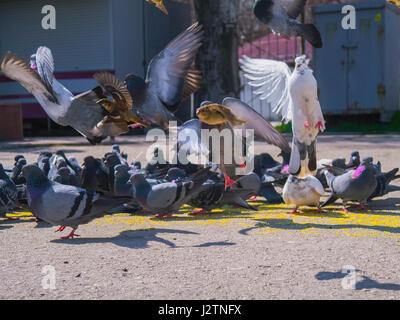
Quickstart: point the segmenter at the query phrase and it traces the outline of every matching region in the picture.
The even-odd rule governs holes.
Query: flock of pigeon
[[[323,207],[341,198],[346,211],[348,201],[357,202],[360,209],[365,209],[365,204],[372,199],[400,189],[389,184],[398,177],[398,167],[387,173],[382,172],[380,162],[374,163],[371,157],[361,159],[357,151],[352,152],[349,163],[343,158],[317,160],[317,135],[325,129],[325,122],[317,94],[317,84],[307,58],[303,56],[296,58],[293,73],[285,63],[266,59],[252,59],[245,56],[241,59],[241,67],[250,85],[256,88],[254,92],[260,99],[268,101],[274,110],[285,122],[292,121],[293,139],[291,148],[283,135],[251,107],[238,99],[227,97],[220,104],[210,101],[203,102],[196,112],[197,117],[182,124],[174,115],[183,101],[200,88],[201,74],[194,67],[194,61],[203,39],[202,27],[196,23],[180,34],[152,59],[145,79],[129,73],[123,82],[114,75],[106,72],[98,72],[93,76],[100,86],[76,96],[54,78],[54,60],[50,49],[42,46],[32,55],[29,63],[8,52],[0,62],[1,71],[8,77],[18,82],[33,94],[51,119],[60,125],[72,127],[93,144],[97,144],[109,136],[117,136],[128,131],[131,126],[159,126],[167,131],[171,120],[179,122],[179,137],[187,135],[197,138],[177,141],[177,149],[187,155],[204,155],[209,161],[205,164],[187,162],[167,163],[160,149],[154,149],[154,160],[143,166],[137,159],[130,163],[117,144],[101,159],[88,156],[81,167],[75,157],[67,158],[63,151],[41,152],[36,163],[29,165],[23,155],[16,156],[14,167],[4,169],[0,164],[0,212],[3,216],[16,208],[28,209],[38,219],[59,227],[57,232],[71,226],[72,232],[63,238],[74,238],[77,227],[120,207],[122,211],[151,213],[161,218],[168,218],[186,204],[194,206],[193,214],[204,214],[224,205],[232,205],[251,210],[258,210],[246,201],[260,195],[270,204],[284,203],[295,205],[294,214],[300,206],[316,206],[320,212]],[[296,18],[303,10],[306,0],[256,0],[253,13],[275,32],[285,36],[300,35],[316,47],[322,47],[322,40],[315,26],[301,24]],[[224,160],[235,158],[235,147],[227,148],[225,141],[217,146],[204,142],[201,138],[201,129],[214,129],[239,135],[244,154],[249,154],[245,131],[253,130],[255,137],[280,149],[281,162],[267,153],[251,156],[255,169],[240,176],[237,169],[248,167],[248,157],[239,164]],[[210,156],[215,148],[219,151],[219,161],[214,162]],[[320,201],[326,189],[331,195],[322,205]],[[146,1],[154,3],[167,13],[161,1]]]

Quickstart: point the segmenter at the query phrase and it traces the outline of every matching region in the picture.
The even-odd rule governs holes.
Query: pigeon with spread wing
[[[180,150],[185,150],[186,153],[201,153],[208,156],[215,146],[209,146],[206,141],[202,141],[200,129],[216,129],[221,133],[226,129],[230,133],[231,145],[227,145],[226,141],[219,143],[218,161],[215,161],[225,176],[226,185],[232,187],[232,183],[236,183],[235,179],[239,176],[238,172],[241,171],[235,161],[239,155],[239,151],[235,149],[236,139],[240,139],[241,145],[243,149],[241,163],[238,165],[243,169],[247,168],[243,157],[251,158],[251,154],[246,155],[248,146],[244,139],[246,136],[246,130],[254,130],[254,135],[270,144],[277,146],[281,149],[282,154],[290,154],[290,147],[284,137],[267,121],[259,114],[249,106],[240,100],[233,98],[225,98],[221,104],[217,104],[206,101],[202,103],[201,107],[197,110],[197,115],[200,120],[194,119],[187,122],[178,130],[178,146]],[[225,135],[221,134],[220,138],[225,138]],[[226,150],[227,146],[231,150]],[[189,135],[190,139],[185,138]]]
[[[282,116],[284,122],[292,121],[293,139],[291,157],[289,167],[289,173],[301,177],[309,175],[313,175],[317,168],[316,151],[316,139],[319,132],[325,130],[325,123],[318,97],[317,90],[317,83],[312,71],[308,66],[309,61],[304,55],[295,59],[296,64],[293,74],[285,63],[277,61],[264,59],[252,59],[244,56],[241,62],[242,68],[245,73],[245,77],[249,80],[249,85],[258,89],[254,93],[259,96],[261,100],[265,100],[271,105],[273,112]]]
[[[147,72],[146,80],[138,76],[131,74],[127,75],[125,79],[125,83],[133,99],[133,106],[138,112],[140,117],[155,124],[160,125],[163,129],[168,129],[169,125],[169,121],[178,121],[174,115],[183,101],[199,89],[201,78],[200,71],[196,70],[193,65],[197,53],[201,45],[203,37],[202,27],[196,23],[190,27],[175,38],[159,53],[151,60]]]
[[[98,87],[79,95],[75,96],[54,77],[54,60],[50,49],[42,46],[38,48],[37,53],[31,56],[30,65],[25,61],[7,52],[0,62],[0,69],[7,77],[18,82],[30,92],[38,101],[47,114],[53,121],[62,126],[71,126],[86,138],[90,143],[95,144],[100,142],[108,136],[117,136],[125,132],[116,122],[110,122],[100,128],[96,125],[103,120],[109,113],[95,102],[104,97],[102,89]]]

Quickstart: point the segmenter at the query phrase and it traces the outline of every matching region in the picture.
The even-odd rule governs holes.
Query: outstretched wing
[[[285,10],[290,17],[295,18],[299,16],[303,11],[307,0],[279,0],[278,2]]]
[[[242,71],[243,69],[245,78],[249,80],[248,84],[257,89],[254,94],[259,95],[259,100],[265,100],[272,105],[272,111],[281,117],[286,122],[290,121],[292,117],[290,106],[292,102],[290,95],[289,86],[291,71],[287,64],[282,62],[265,59],[253,59],[243,55],[243,59],[240,60]]]
[[[36,63],[38,72],[41,78],[45,83],[48,88],[52,88],[53,84],[54,72],[54,61],[51,50],[46,47],[42,46],[37,49],[36,56]]]
[[[189,154],[198,155],[202,155],[207,156],[209,152],[205,145],[202,144],[201,137],[201,130],[205,125],[198,119],[191,119],[178,128],[178,148],[181,152],[185,152],[188,156]]]
[[[126,106],[126,108],[130,110],[132,108],[133,102],[131,95],[126,87],[121,80],[112,74],[108,72],[98,72],[93,75],[93,77],[102,87],[106,89],[106,91],[110,93],[117,102],[122,105]]]
[[[202,27],[195,23],[190,27],[174,39],[157,55],[151,61],[147,73],[146,83],[148,81],[148,88],[157,95],[172,112],[176,111],[176,106],[185,98],[198,89],[201,77],[199,71],[193,69],[193,63],[200,47],[203,36]]]
[[[38,99],[46,99],[54,103],[57,103],[57,98],[55,97],[51,88],[47,86],[45,82],[41,78],[39,74],[32,69],[26,61],[21,58],[17,59],[16,55],[12,55],[11,52],[7,52],[0,62],[0,68],[4,75],[13,80],[18,82],[32,94]]]
[[[232,112],[238,119],[246,121],[245,123],[234,127],[234,129],[253,129],[255,136],[265,140],[268,143],[279,147],[282,151],[286,152],[290,152],[290,147],[288,143],[281,133],[276,129],[258,113],[253,109],[245,103],[240,100],[233,98],[228,97],[223,100],[222,104],[230,108]]]

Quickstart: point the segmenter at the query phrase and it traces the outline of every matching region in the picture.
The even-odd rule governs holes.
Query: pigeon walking
[[[347,211],[347,202],[354,201],[359,203],[358,208],[361,210],[365,210],[365,204],[367,203],[368,199],[373,193],[377,185],[377,181],[372,164],[368,162],[363,162],[356,169],[348,171],[343,174],[336,176],[328,171],[325,171],[325,175],[327,179],[331,192],[330,196],[322,206],[325,206],[335,202],[338,199],[342,199],[345,211]]]
[[[129,201],[129,198],[115,198],[103,196],[93,191],[87,190],[77,187],[67,185],[63,185],[49,180],[41,170],[36,165],[26,165],[23,169],[23,174],[27,182],[27,194],[29,209],[35,216],[55,226],[61,226],[57,231],[63,231],[67,226],[72,228],[71,233],[61,239],[69,239],[78,236],[75,232],[79,225],[87,223],[94,219],[105,215],[107,211]]]
[[[255,15],[260,21],[268,26],[274,32],[288,39],[292,36],[301,36],[310,43],[314,48],[322,48],[323,45],[320,33],[316,27],[312,24],[303,24],[296,19],[300,14],[304,12],[304,7],[306,3],[306,0],[256,0],[254,6],[253,11]]]

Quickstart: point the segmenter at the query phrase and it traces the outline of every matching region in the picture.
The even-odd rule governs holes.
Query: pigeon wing
[[[196,55],[200,47],[203,36],[202,27],[195,23],[190,27],[174,39],[157,55],[151,61],[148,68],[146,80],[149,90],[156,94],[172,112],[176,111],[176,105],[180,103],[183,99],[198,89],[201,76],[200,78],[200,73],[192,68]]]
[[[286,63],[267,59],[254,59],[245,56],[240,60],[241,68],[244,72],[244,77],[249,80],[248,85],[257,89],[254,94],[258,96],[261,101],[266,100],[271,106],[273,112],[282,117],[282,119],[286,122],[290,121],[292,117],[291,112],[291,106],[292,102],[289,89],[289,83],[291,75],[291,71]]]
[[[52,89],[47,86],[45,82],[41,79],[40,75],[32,69],[26,61],[22,59],[17,59],[16,55],[12,55],[11,52],[7,52],[0,62],[0,68],[4,75],[13,80],[18,82],[32,94],[37,98],[43,99],[47,99],[53,103],[57,103],[57,99],[54,95]]]
[[[307,0],[274,0],[277,2],[282,6],[290,17],[295,18],[299,16],[303,11]]]
[[[277,130],[257,112],[249,106],[243,102],[237,99],[233,98],[225,98],[222,103],[225,106],[229,107],[234,115],[241,120],[245,120],[245,123],[234,127],[234,129],[242,129],[243,131],[247,129],[253,129],[255,136],[265,140],[268,143],[274,145],[278,147],[282,150],[286,152],[290,152],[290,147],[288,143],[281,133]]]
[[[37,69],[40,76],[43,80],[48,88],[52,88],[53,84],[54,72],[54,61],[51,50],[46,47],[42,46],[37,49],[36,56],[36,64],[38,69]]]

